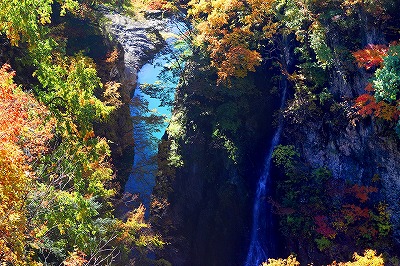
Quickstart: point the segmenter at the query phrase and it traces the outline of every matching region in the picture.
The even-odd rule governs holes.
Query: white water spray
[[[257,266],[268,259],[273,250],[274,246],[273,232],[271,206],[266,200],[267,196],[269,195],[270,175],[272,155],[275,148],[279,143],[283,125],[283,119],[280,115],[278,128],[276,130],[272,139],[270,148],[265,158],[263,170],[257,185],[257,189],[253,207],[253,219],[250,244],[245,264],[245,266]],[[286,79],[281,84],[282,92],[280,108],[282,109],[284,106],[286,98],[287,84]]]

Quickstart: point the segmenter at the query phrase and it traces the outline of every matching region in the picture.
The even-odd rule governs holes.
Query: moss
[[[181,155],[179,141],[184,139],[185,131],[186,117],[184,111],[180,110],[180,111],[174,113],[169,123],[167,130],[167,132],[171,141],[169,155],[168,160],[171,166],[178,167],[176,168],[182,167],[184,163]]]

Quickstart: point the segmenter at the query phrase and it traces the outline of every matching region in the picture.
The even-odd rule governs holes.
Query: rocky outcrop
[[[348,180],[355,183],[369,185],[373,177],[380,179],[382,188],[379,196],[380,200],[385,201],[389,206],[396,242],[400,245],[400,203],[398,199],[400,188],[400,140],[393,129],[393,124],[380,120],[360,117],[352,106],[355,103],[351,100],[366,92],[365,87],[371,74],[361,69],[346,68],[338,61],[331,73],[329,90],[338,100],[341,112],[336,118],[332,117],[325,119],[316,120],[301,127],[300,137],[295,141],[302,151],[305,161],[313,167],[327,166],[332,172],[333,177]],[[365,17],[360,16],[361,37],[364,46],[370,42],[376,44],[385,43],[383,33],[377,28],[368,24]],[[337,124],[331,123],[336,120]],[[327,126],[328,119],[330,124]]]
[[[332,171],[333,177],[348,180],[354,183],[366,185],[371,184],[372,178],[379,178],[382,186],[379,197],[381,201],[385,201],[389,206],[396,241],[400,244],[400,203],[398,200],[398,193],[400,190],[400,158],[400,142],[393,130],[388,130],[382,122],[362,118],[348,120],[344,117],[342,117],[344,123],[349,123],[340,130],[330,127],[326,127],[323,120],[305,123],[297,132],[295,138],[291,138],[287,140],[293,142],[299,147],[304,160],[308,164],[313,168],[322,167],[327,167]]]
[[[334,178],[346,180],[357,184],[370,185],[372,177],[379,178],[381,187],[378,199],[384,201],[389,205],[396,243],[400,244],[400,203],[398,199],[400,188],[400,140],[393,129],[393,124],[378,119],[362,118],[353,107],[354,99],[365,92],[365,88],[373,72],[359,69],[353,60],[345,60],[336,53],[336,49],[345,43],[345,36],[336,29],[329,28],[327,34],[327,41],[333,52],[332,66],[328,74],[328,90],[334,100],[330,106],[324,106],[309,117],[304,117],[301,124],[288,122],[286,129],[286,142],[295,144],[299,149],[304,161],[313,168],[326,167],[330,169]],[[379,25],[373,22],[373,18],[369,17],[361,11],[358,16],[359,28],[355,37],[360,41],[358,48],[353,47],[347,49],[359,49],[369,44],[382,44],[387,43],[386,38]]]
[[[166,20],[156,19],[149,19],[141,21],[136,21],[131,18],[116,11],[103,7],[98,9],[107,20],[104,25],[105,31],[110,37],[118,42],[122,46],[124,57],[123,55],[124,68],[122,73],[119,73],[123,85],[132,95],[136,85],[137,73],[142,65],[153,57],[164,45],[164,40],[159,32],[166,28],[165,27]]]

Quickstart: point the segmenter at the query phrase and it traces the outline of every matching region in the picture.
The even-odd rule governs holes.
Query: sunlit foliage
[[[13,45],[17,45],[21,42],[27,42],[31,45],[35,45],[35,41],[41,38],[46,31],[42,26],[51,22],[52,5],[55,0],[29,0],[25,1],[12,0],[8,1],[0,1],[0,21],[2,22],[0,25],[0,32],[5,32]],[[66,10],[74,10],[79,6],[78,2],[74,0],[60,0],[62,14],[65,14]]]
[[[360,67],[365,67],[367,70],[373,67],[378,67],[375,72],[371,83],[369,83],[365,89],[367,93],[363,94],[356,98],[355,105],[358,109],[358,113],[363,117],[370,116],[377,117],[389,121],[398,121],[399,115],[398,105],[400,78],[400,58],[399,54],[400,50],[399,46],[395,44],[389,47],[381,45],[368,45],[365,49],[354,52],[353,54],[357,62]]]
[[[384,265],[384,261],[382,257],[382,255],[376,255],[376,251],[372,250],[367,250],[364,252],[364,256],[354,253],[352,262],[339,262],[341,263],[334,262],[330,265],[333,266],[382,266]]]
[[[38,160],[41,155],[47,151],[47,142],[51,139],[54,120],[48,119],[49,113],[44,106],[39,104],[31,95],[22,91],[22,89],[13,83],[13,77],[15,74],[9,65],[3,65],[0,70],[0,251],[0,261],[7,261],[19,265],[26,265],[31,254],[26,252],[27,239],[30,237],[27,225],[27,218],[26,199],[30,190],[33,180],[35,174],[29,163]],[[47,125],[44,124],[47,119]]]
[[[224,81],[230,77],[245,77],[248,71],[255,71],[255,67],[261,64],[261,56],[257,49],[256,41],[260,39],[271,37],[275,30],[277,25],[273,22],[271,17],[273,0],[267,1],[246,1],[236,0],[228,1],[214,0],[212,1],[194,0],[189,3],[190,8],[189,13],[198,24],[196,26],[199,32],[197,39],[198,44],[205,44],[212,60],[212,64],[217,70],[218,76],[220,81]]]
[[[144,218],[145,210],[144,206],[140,205],[137,209],[132,212],[130,212],[126,222],[120,224],[118,229],[122,231],[120,236],[121,240],[127,244],[127,246],[131,246],[133,244],[138,247],[141,252],[145,253],[147,249],[153,250],[157,248],[161,248],[165,244],[161,237],[157,235],[153,235],[150,228],[149,224],[146,223]]]
[[[384,261],[381,255],[376,255],[376,251],[372,250],[366,250],[363,256],[358,254],[359,253],[354,253],[353,257],[353,261],[345,262],[339,262],[334,261],[330,266],[384,266]],[[295,256],[291,255],[286,259],[268,259],[268,262],[263,263],[262,266],[298,266],[301,264],[297,260]]]
[[[376,70],[374,79],[373,80],[373,87],[375,91],[374,97],[379,101],[384,100],[391,103],[397,100],[399,91],[400,83],[400,46],[394,45],[389,48],[388,55],[384,57],[383,62],[383,67]]]
[[[388,48],[386,45],[377,45],[369,44],[366,48],[357,51],[352,54],[355,58],[357,62],[359,67],[363,67],[367,69],[368,70],[372,68],[373,67],[378,67],[382,66],[384,56],[387,56]]]
[[[115,174],[110,163],[110,148],[107,140],[95,135],[94,124],[104,122],[113,110],[120,105],[117,83],[102,84],[92,60],[80,54],[67,56],[62,46],[58,44],[54,35],[49,35],[55,2],[51,0],[31,0],[22,2],[14,1],[0,1],[0,32],[10,40],[11,45],[18,46],[26,53],[25,62],[35,69],[34,75],[38,82],[27,89],[33,89],[35,97],[13,83],[12,78],[15,74],[8,65],[4,65],[0,71],[0,233],[0,263],[7,262],[16,265],[107,265],[116,259],[116,255],[125,256],[133,249],[140,249],[144,255],[152,244],[159,248],[163,243],[160,237],[154,235],[150,227],[143,219],[130,218],[125,222],[115,218],[113,212],[112,198],[116,192],[112,180]],[[74,13],[88,5],[99,1],[81,1],[68,0],[57,1],[61,8],[61,16],[69,12]],[[95,94],[103,91],[105,100],[101,101]],[[143,212],[143,208],[139,208],[138,212]]]
[[[62,124],[59,124],[61,130],[65,130],[67,135],[76,134],[79,132],[80,137],[83,138],[92,131],[92,122],[104,120],[115,107],[106,105],[94,96],[95,89],[102,86],[100,79],[97,75],[93,62],[89,59],[78,55],[74,58],[59,59],[56,65],[51,61],[40,62],[39,68],[35,74],[43,86],[44,91],[39,92],[40,97],[54,112]]]
[[[291,255],[288,258],[284,259],[268,259],[268,262],[265,262],[261,265],[264,266],[299,266],[300,264],[297,260],[295,256]]]
[[[361,94],[355,101],[355,105],[358,109],[358,113],[363,117],[370,116],[374,116],[389,121],[397,121],[399,115],[399,111],[396,106],[391,105],[384,101],[377,102],[374,96],[370,94]]]

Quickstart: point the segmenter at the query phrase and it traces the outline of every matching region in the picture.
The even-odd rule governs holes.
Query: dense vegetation
[[[113,215],[115,197],[119,185],[113,182],[114,174],[110,159],[110,149],[107,139],[96,135],[93,124],[105,122],[109,116],[119,105],[118,84],[111,82],[103,84],[98,76],[94,61],[81,53],[67,55],[65,34],[61,25],[51,24],[52,17],[66,16],[84,19],[92,14],[91,5],[99,3],[92,2],[31,0],[33,1],[0,1],[0,29],[3,48],[0,60],[4,63],[0,71],[0,141],[0,163],[1,167],[0,188],[0,261],[14,265],[105,265],[113,263],[128,264],[131,250],[143,255],[150,249],[164,245],[161,238],[153,234],[144,220],[144,206],[131,211],[123,221]],[[20,76],[6,62],[14,62],[24,75],[30,72],[32,76]],[[24,81],[24,85],[17,85],[13,79]]]
[[[277,173],[273,184],[275,191],[269,200],[275,211],[286,252],[304,250],[298,260],[320,264],[349,260],[354,253],[354,262],[331,264],[336,265],[369,265],[398,264],[389,207],[380,194],[384,188],[377,173],[359,182],[333,178],[332,170],[325,166],[316,168],[307,163],[295,145],[300,134],[310,122],[322,122],[327,132],[344,132],[348,125],[366,122],[378,124],[385,137],[400,135],[399,105],[400,68],[399,21],[394,12],[400,5],[399,1],[339,0],[318,1],[306,0],[256,0],[126,1],[44,0],[0,1],[0,261],[14,265],[126,265],[136,260],[143,264],[149,263],[145,257],[148,252],[166,244],[144,219],[144,207],[140,205],[123,219],[113,216],[119,185],[114,179],[115,169],[111,162],[110,142],[96,132],[96,127],[106,123],[121,103],[118,91],[120,84],[99,75],[103,70],[84,52],[75,52],[67,47],[68,35],[62,23],[53,20],[79,19],[87,23],[98,23],[93,7],[102,3],[125,8],[126,13],[139,17],[138,8],[162,9],[184,15],[190,30],[184,36],[186,50],[178,60],[174,71],[182,75],[176,108],[167,130],[168,138],[160,145],[158,197],[153,199],[153,219],[163,218],[176,173],[185,166],[185,161],[210,155],[209,167],[244,168],[251,161],[245,151],[253,149],[257,144],[245,142],[266,126],[252,126],[262,119],[254,104],[264,104],[260,96],[268,95],[270,102],[281,94],[282,83],[289,84],[290,95],[285,107],[278,115],[283,115],[286,128],[285,144],[277,147],[273,155]],[[181,147],[208,141],[214,152],[202,154],[187,154]],[[234,205],[235,194],[229,189],[221,189],[220,206]],[[264,265],[299,265],[295,256],[286,259],[270,260]],[[115,62],[117,51],[110,50],[103,63]],[[185,71],[181,67],[182,60],[187,61]],[[217,178],[210,173],[207,182]],[[224,218],[217,217],[220,227]],[[365,251],[364,257],[356,254]]]
[[[275,190],[270,201],[278,219],[280,234],[285,238],[282,248],[300,253],[300,260],[305,263],[328,263],[334,260],[346,261],[351,259],[352,254],[372,247],[385,255],[385,262],[390,265],[398,265],[391,217],[390,202],[386,202],[383,193],[387,188],[378,172],[367,172],[361,177],[347,176],[337,179],[327,165],[315,167],[306,162],[301,149],[295,146],[307,138],[307,132],[319,127],[326,141],[322,144],[316,141],[316,145],[328,145],[329,141],[345,145],[346,140],[340,141],[350,129],[372,125],[378,137],[398,143],[398,76],[398,19],[393,12],[399,5],[399,1],[349,1],[345,0],[315,1],[290,0],[280,1],[218,1],[191,0],[177,2],[187,15],[193,27],[191,48],[194,52],[187,75],[191,78],[188,84],[182,84],[178,93],[179,102],[169,130],[170,162],[174,170],[182,168],[181,176],[191,174],[189,167],[197,165],[192,155],[188,155],[189,145],[199,145],[200,141],[209,142],[207,156],[224,156],[231,161],[220,162],[231,173],[248,165],[249,138],[255,140],[253,129],[263,126],[254,126],[255,110],[261,111],[259,97],[273,101],[271,95],[281,94],[285,80],[289,86],[289,98],[284,109],[278,114],[283,116],[285,125],[284,142],[289,145],[279,146],[274,154],[277,167],[273,184]],[[205,174],[206,183],[216,185],[216,192],[221,204],[233,204],[234,193],[215,180],[223,173]],[[347,148],[357,160],[364,160],[361,153]],[[170,175],[172,169],[161,169],[169,173],[160,178],[174,179]],[[244,171],[238,170],[239,175],[251,175]],[[220,223],[218,212],[214,219]],[[191,165],[185,168],[185,160]]]

